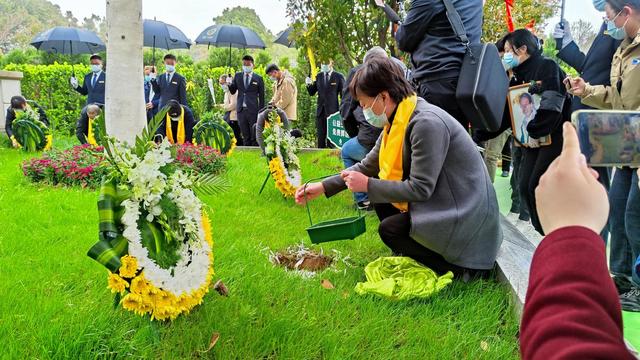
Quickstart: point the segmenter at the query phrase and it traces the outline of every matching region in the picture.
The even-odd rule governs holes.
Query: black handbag
[[[501,60],[497,47],[493,44],[471,44],[466,34],[466,30],[459,14],[451,0],[443,0],[446,8],[447,16],[456,35],[467,49],[463,61],[456,91],[456,99],[461,110],[474,128],[492,132],[498,130],[502,122],[509,86],[509,80]]]

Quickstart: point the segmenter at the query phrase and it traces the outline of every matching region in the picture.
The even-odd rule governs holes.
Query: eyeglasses
[[[609,17],[608,16],[604,16],[603,19],[605,21],[610,21],[615,22],[615,20],[619,17],[623,10],[621,10],[621,11],[617,13],[615,17],[613,19],[609,19]]]

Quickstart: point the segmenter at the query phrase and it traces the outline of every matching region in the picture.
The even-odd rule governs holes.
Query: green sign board
[[[343,126],[342,119],[340,113],[336,112],[327,118],[327,139],[336,147],[341,149],[342,147],[350,138]]]

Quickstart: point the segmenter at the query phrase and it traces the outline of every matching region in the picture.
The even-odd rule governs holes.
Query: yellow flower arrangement
[[[289,198],[294,197],[296,191],[296,187],[288,181],[285,172],[282,162],[279,157],[273,157],[269,162],[269,168],[275,182],[276,187],[285,197]]]
[[[127,278],[132,278],[136,276],[138,264],[137,266],[137,260],[133,257],[128,255],[124,255],[121,259],[122,266],[120,267],[119,272],[122,277]]]
[[[109,272],[108,279],[108,287],[111,291],[113,293],[124,293],[126,289],[130,286],[129,285],[126,281],[116,274]]]
[[[116,274],[109,273],[109,288],[114,292],[123,292],[128,288],[130,292],[122,298],[121,303],[122,307],[137,314],[142,316],[149,314],[152,320],[172,320],[184,313],[188,313],[196,306],[202,304],[204,296],[208,293],[214,273],[213,268],[213,252],[209,252],[209,267],[206,280],[199,288],[192,292],[178,295],[162,289],[155,286],[145,278],[144,271],[136,275],[137,269],[137,262],[135,258],[129,255],[123,256],[121,260],[122,265],[119,271],[122,276],[131,280],[129,282]],[[205,241],[213,247],[212,230],[208,215],[203,210],[202,217],[202,227],[205,237]]]

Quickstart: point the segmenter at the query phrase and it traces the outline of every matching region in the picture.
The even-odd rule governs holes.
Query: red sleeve
[[[535,252],[532,262],[528,289],[521,327],[520,339],[522,359],[634,359],[625,346],[623,338],[621,310],[617,292],[608,272],[604,242],[597,234],[588,229],[580,227],[568,227],[555,231],[546,237]]]

